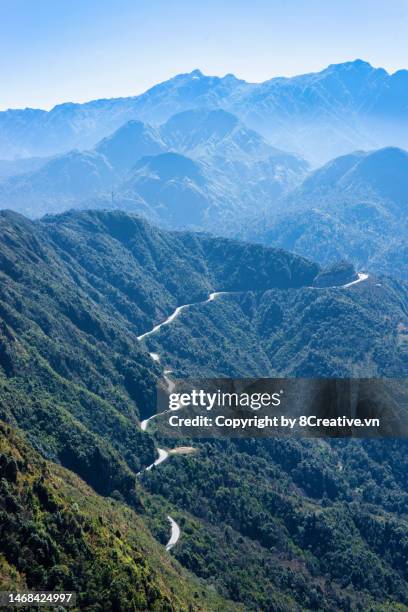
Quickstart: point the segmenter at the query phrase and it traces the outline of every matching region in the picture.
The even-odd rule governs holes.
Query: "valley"
[[[406,439],[308,438],[192,438],[170,434],[163,415],[179,408],[158,411],[157,392],[173,392],[178,378],[387,378],[404,385],[408,360],[408,286],[407,260],[408,127],[403,106],[408,83],[406,70],[391,72],[357,60],[331,65],[318,72],[251,83],[231,75],[207,76],[198,70],[177,75],[137,96],[61,104],[48,111],[27,108],[0,113],[0,588],[76,591],[79,609],[193,612],[391,612],[408,610],[408,451]]]
[[[351,262],[355,267],[406,279],[406,179],[408,164],[408,152],[395,146],[351,152],[334,158],[319,168],[314,167],[303,157],[275,147],[263,136],[229,111],[219,109],[190,109],[173,115],[160,125],[150,125],[138,119],[132,119],[98,142],[91,150],[76,150],[30,162],[15,162],[0,181],[0,205],[34,218],[75,209],[121,210],[137,214],[162,228],[210,232],[218,236],[242,239],[283,248],[311,258],[325,266],[344,260]]]
[[[85,211],[31,221],[13,212],[0,212],[1,258],[0,412],[2,420],[19,429],[36,452],[76,473],[99,495],[130,507],[160,543],[161,550],[207,586],[212,583],[222,599],[255,611],[272,601],[278,610],[301,609],[306,600],[332,611],[349,599],[351,607],[363,595],[365,603],[404,601],[404,573],[398,557],[391,561],[389,543],[384,550],[373,541],[370,529],[379,530],[374,516],[381,516],[389,534],[405,529],[406,504],[404,442],[353,441],[313,442],[303,441],[195,441],[191,452],[191,441],[167,439],[155,414],[155,383],[163,377],[168,389],[175,378],[189,375],[212,376],[402,376],[407,347],[399,341],[401,325],[407,325],[407,288],[401,281],[360,275],[337,287],[313,287],[321,267],[282,250],[185,232],[166,232],[122,212]],[[332,552],[308,548],[313,529],[335,529]],[[373,572],[363,578],[355,572],[368,555]],[[341,580],[329,555],[334,553],[344,575]],[[254,569],[261,572],[261,588],[254,589]],[[248,578],[237,592],[244,570]],[[366,482],[367,465],[373,478]],[[355,544],[347,546],[352,533]],[[7,564],[17,563],[7,555]]]

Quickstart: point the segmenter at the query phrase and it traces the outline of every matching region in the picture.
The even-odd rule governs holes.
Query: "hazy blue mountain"
[[[228,109],[231,105],[231,100],[243,94],[252,86],[243,80],[237,79],[233,74],[228,74],[223,77],[204,75],[200,70],[196,69],[189,73],[181,74],[153,87],[143,94],[134,98],[134,109],[143,120],[155,123],[162,123],[175,113],[194,108],[205,108],[212,109],[221,108]]]
[[[0,207],[9,208],[31,216],[41,216],[47,213],[58,212],[80,205],[82,201],[94,194],[111,188],[115,178],[115,173],[105,157],[95,151],[80,152],[74,150],[64,155],[53,158],[37,170],[11,177],[0,183]]]
[[[383,68],[374,68],[367,62],[358,60],[351,62],[331,65],[323,71],[290,78],[274,78],[258,85],[232,104],[231,111],[238,112],[248,125],[255,127],[270,138],[273,143],[285,149],[301,152],[310,160],[319,163],[344,153],[348,153],[356,149],[371,149],[389,145],[408,147],[408,123],[403,110],[408,89],[408,72],[404,70],[389,75]]]
[[[365,217],[370,218],[370,211],[363,204],[370,202],[379,209],[399,217],[405,214],[408,195],[408,152],[397,148],[390,147],[370,152],[359,152],[338,158],[333,160],[307,177],[301,186],[290,195],[288,201],[295,206],[315,203],[318,196],[322,201],[322,206],[330,210],[333,206],[333,197],[347,205],[346,212],[358,200],[362,201],[358,212]]]
[[[176,112],[194,107],[214,107],[213,100],[227,100],[236,90],[248,86],[244,81],[240,81],[230,74],[223,78],[203,76],[200,71],[196,70],[190,73],[178,75],[153,87],[141,95],[133,97],[95,100],[84,104],[70,103],[59,104],[49,111],[34,109],[19,109],[0,112],[0,158],[11,159],[17,156],[48,155],[62,152],[75,148],[90,148],[129,120],[136,119],[160,124]],[[215,106],[222,105],[216,102]]]
[[[264,158],[274,153],[282,153],[275,149],[257,132],[247,127],[234,115],[221,109],[216,110],[194,109],[173,115],[161,128],[161,135],[168,145],[179,151],[184,152],[196,157],[211,155],[218,155],[229,159]]]
[[[366,266],[406,278],[408,261],[406,239],[407,229],[408,181],[408,153],[398,148],[386,148],[373,152],[360,152],[335,159],[313,173],[281,203],[281,213],[275,216],[266,234],[267,242],[278,244],[296,252],[306,254],[325,264],[344,258],[351,260],[360,266]]]
[[[240,204],[238,199],[231,195],[224,181],[217,182],[211,168],[206,164],[173,152],[169,152],[156,156],[145,157],[140,160],[128,177],[120,186],[118,206],[121,207],[121,196],[130,200],[135,196],[141,198],[148,208],[144,211],[147,217],[162,224],[177,228],[190,227],[200,228],[207,227],[213,227],[214,223],[229,216],[232,211],[239,212]],[[142,207],[136,206],[134,210],[143,212]]]
[[[143,214],[155,222],[174,228],[186,227],[216,231],[220,233],[239,234],[245,221],[270,208],[276,200],[302,181],[308,171],[308,164],[298,156],[283,152],[273,147],[259,134],[248,128],[233,115],[222,110],[212,111],[199,110],[184,112],[173,117],[158,129],[136,120],[129,121],[89,151],[76,151],[54,157],[37,170],[11,177],[0,183],[0,206],[13,209],[33,217],[49,212],[61,212],[69,208],[118,208]]]
[[[129,121],[111,135],[100,141],[94,149],[87,151],[75,150],[49,159],[39,158],[0,163],[0,174],[3,164],[5,168],[6,180],[0,183],[0,202],[3,208],[10,208],[36,218],[46,213],[61,212],[72,207],[85,206],[93,200],[101,198],[105,192],[110,203],[112,199],[111,191],[132,166],[143,156],[156,154],[164,151],[166,147],[155,129],[138,121]],[[29,171],[21,171],[25,161]],[[41,165],[41,159],[45,159]]]
[[[105,138],[95,147],[95,151],[105,156],[108,161],[116,171],[121,172],[129,170],[141,157],[158,154],[166,150],[166,145],[161,140],[159,132],[153,128],[139,121],[133,120],[128,122],[118,129],[112,135]]]
[[[136,206],[133,210],[146,213],[150,219],[175,228],[185,227],[210,230],[220,233],[241,233],[241,227],[244,220],[261,214],[279,198],[300,182],[307,173],[308,165],[303,159],[276,149],[254,130],[249,129],[233,115],[222,110],[209,111],[200,109],[182,112],[172,117],[160,128],[160,133],[170,152],[156,156],[141,159],[117,190],[118,206],[129,210],[132,196],[137,193],[147,206]]]
[[[408,147],[408,124],[405,105],[408,89],[408,72],[404,69],[391,74],[360,60],[332,65],[319,72],[289,78],[279,77],[257,84],[243,81],[230,74],[223,77],[205,76],[198,70],[172,78],[135,97],[96,100],[83,104],[68,103],[59,105],[47,112],[33,109],[11,110],[0,113],[0,158],[11,159],[17,156],[51,155],[75,148],[89,148],[129,120],[136,119],[159,125],[175,113],[193,109],[222,109],[234,113],[248,125],[260,132],[279,148],[299,153],[317,164],[339,155],[358,149],[369,149],[391,146]]]
[[[256,208],[270,205],[270,201],[274,200],[300,183],[309,169],[305,160],[296,155],[282,151],[272,146],[257,132],[249,128],[234,115],[220,109],[211,111],[198,109],[183,112],[172,116],[161,128],[162,137],[173,149],[212,165],[214,172],[222,172],[232,183],[229,188],[236,192],[238,185],[242,199],[255,202]]]

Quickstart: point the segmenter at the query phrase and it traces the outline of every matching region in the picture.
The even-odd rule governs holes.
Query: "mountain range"
[[[69,105],[46,114],[55,136],[54,119],[69,134],[72,124],[70,114],[76,115],[76,133],[85,139],[90,129],[110,130],[113,108],[119,127],[88,149],[69,151],[60,155],[0,161],[0,207],[13,209],[31,217],[77,208],[119,209],[140,214],[161,227],[207,231],[220,235],[243,238],[283,247],[314,259],[325,266],[345,258],[358,267],[407,279],[406,213],[407,152],[397,147],[371,148],[374,143],[402,141],[404,116],[399,102],[405,81],[404,70],[392,75],[358,61],[331,66],[320,73],[285,79],[275,79],[259,85],[247,84],[230,75],[222,79],[204,76],[198,71],[176,77],[136,98],[91,102],[87,105]],[[297,121],[302,123],[302,136],[316,152],[319,148],[315,138],[331,148],[330,155],[343,147],[346,153],[313,170],[301,156],[278,149],[252,127],[255,115],[257,128],[264,131],[260,117],[272,117],[275,133],[269,132],[269,140],[274,143],[286,124],[292,139],[298,138]],[[381,139],[375,139],[375,128],[370,126],[371,139],[360,139],[363,122],[378,121],[382,116]],[[353,139],[339,147],[336,138],[347,138],[351,120]],[[398,124],[399,140],[393,140],[387,126]],[[22,126],[11,110],[7,125]],[[128,110],[137,108],[142,119],[129,119]],[[89,118],[99,108],[100,122]],[[354,150],[362,144],[371,150]],[[82,125],[86,112],[87,124]]]
[[[310,257],[324,265],[331,264],[344,258],[352,261],[360,268],[391,274],[407,279],[408,269],[407,230],[408,178],[408,153],[398,148],[386,148],[371,152],[358,152],[337,158],[309,175],[301,185],[290,193],[280,204],[278,210],[271,216],[266,229],[258,222],[254,237]]]
[[[178,113],[157,129],[135,120],[128,122],[90,151],[74,151],[47,159],[32,170],[8,176],[0,184],[0,204],[33,217],[74,208],[120,209],[138,213],[162,227],[208,231],[219,235],[239,237],[278,246],[311,257],[323,265],[330,265],[342,259],[349,260],[360,269],[369,269],[407,279],[406,206],[408,155],[404,150],[392,147],[371,151],[359,151],[338,157],[312,172],[302,158],[276,149],[254,130],[248,128],[232,114],[222,110],[210,111],[202,109]]]
[[[155,411],[155,384],[163,378],[164,369],[171,368],[174,376],[205,375],[230,376],[404,376],[406,360],[407,284],[384,277],[369,277],[347,287],[356,275],[344,267],[332,272],[332,286],[319,286],[320,266],[280,249],[201,234],[161,231],[140,218],[118,211],[74,211],[33,221],[11,211],[0,212],[0,419],[1,517],[6,528],[0,540],[0,577],[6,587],[76,590],[81,603],[99,601],[98,589],[108,582],[109,605],[123,611],[128,604],[160,610],[279,610],[395,609],[408,603],[406,564],[406,446],[404,441],[250,440],[194,441],[193,455],[177,454],[177,441],[168,439],[160,427],[144,432],[139,423]],[[141,336],[182,304],[194,304],[151,337],[141,340]],[[175,517],[182,536],[170,554],[164,550],[169,530],[167,515]],[[155,458],[158,443],[172,453],[164,464],[143,472]],[[212,291],[226,292],[210,302],[207,297]]]
[[[90,151],[74,151],[47,159],[41,167],[5,178],[0,184],[0,205],[34,217],[49,213],[61,212],[70,208],[117,208],[142,213],[150,219],[165,226],[177,228],[184,227],[228,233],[238,232],[245,220],[253,217],[261,201],[263,212],[271,207],[276,200],[297,185],[306,175],[309,165],[302,159],[274,148],[258,133],[248,128],[233,115],[222,110],[195,110],[175,115],[160,127],[154,128],[139,121],[129,121],[110,136],[105,138]]]
[[[392,146],[408,148],[408,127],[405,102],[408,89],[408,73],[405,69],[390,74],[361,60],[331,65],[320,72],[291,77],[276,77],[261,83],[248,83],[230,74],[223,77],[207,76],[198,70],[185,74],[181,74],[153,87],[141,95],[127,98],[102,99],[83,104],[67,103],[61,104],[48,111],[33,109],[9,110],[0,113],[0,158],[11,159],[18,157],[48,156],[74,149],[91,149],[100,140],[128,121],[134,119],[156,125],[164,123],[175,113],[193,109],[223,109],[236,115],[250,127],[260,132],[275,146],[281,149],[295,152],[314,164],[321,164],[329,159],[357,149],[370,149]]]
[[[408,532],[407,445],[404,439],[178,439],[169,436],[164,417],[156,414],[157,392],[171,389],[174,380],[194,377],[387,378],[404,386],[408,353],[408,251],[407,246],[408,134],[405,104],[408,82],[406,70],[391,74],[358,60],[330,66],[318,73],[249,84],[229,74],[222,78],[204,76],[199,70],[177,76],[135,97],[59,105],[50,111],[28,109],[0,112],[0,315],[0,590],[76,591],[79,609],[180,611],[385,612],[408,610]]]

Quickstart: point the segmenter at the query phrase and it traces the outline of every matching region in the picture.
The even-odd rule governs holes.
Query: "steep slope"
[[[406,374],[407,347],[403,330],[407,327],[408,297],[407,284],[384,278],[369,277],[365,281],[349,287],[278,289],[257,293],[252,291],[248,283],[247,291],[223,296],[210,305],[181,313],[171,325],[164,327],[147,341],[149,348],[162,356],[162,363],[182,378],[192,373],[197,376],[239,377],[252,376],[339,377],[358,376],[371,378],[380,377],[402,377]]]
[[[208,566],[216,568],[217,583],[230,598],[243,602],[248,610],[311,610],[404,610],[408,603],[408,575],[406,571],[408,505],[406,440],[340,441],[267,439],[217,440],[210,443],[195,439],[182,441],[199,449],[196,454],[167,463],[160,473],[146,474],[142,481],[150,492],[170,500],[178,508],[183,537],[173,554],[201,577],[209,578]],[[295,376],[299,377],[406,377],[408,285],[385,279],[371,278],[349,287],[296,289],[225,295],[205,307],[189,309],[148,339],[149,349],[157,353],[174,378]],[[165,416],[153,421],[161,444],[176,444],[166,436]]]
[[[133,167],[140,158],[152,155],[156,155],[165,151],[166,147],[160,136],[159,132],[150,126],[138,121],[133,120],[126,123],[111,135],[105,138],[95,146],[95,151],[105,156],[109,163],[118,173],[127,171]]]
[[[341,197],[347,202],[353,199],[370,198],[385,202],[388,207],[389,212],[399,217],[403,216],[407,198],[406,194],[408,185],[407,173],[408,163],[408,153],[401,149],[390,147],[368,152],[358,152],[333,160],[307,178],[299,189],[299,195],[302,201],[311,204],[319,192],[323,198],[327,199],[334,196]],[[298,200],[298,192],[290,198]],[[328,202],[327,207],[333,206]]]
[[[205,299],[213,289],[240,290],[253,283],[261,289],[273,286],[295,286],[312,283],[319,267],[282,251],[191,235],[161,232],[139,219],[120,213],[69,213],[34,223],[14,213],[2,212],[0,216],[0,273],[2,279],[0,293],[0,369],[1,386],[0,417],[26,430],[33,444],[47,456],[73,469],[100,493],[110,494],[117,489],[129,503],[137,506],[139,502],[135,487],[135,476],[143,465],[150,465],[155,457],[152,439],[138,430],[138,421],[153,411],[155,399],[155,384],[160,371],[136,337],[167,316],[179,304]]]
[[[265,211],[274,207],[277,199],[298,185],[308,173],[308,165],[304,159],[271,146],[259,133],[247,127],[235,116],[221,109],[211,111],[198,109],[180,113],[171,117],[161,128],[162,137],[173,149],[209,165],[211,175],[217,178],[228,190],[230,199],[235,198],[243,202],[247,218],[261,215]],[[240,224],[246,223],[240,216]],[[228,226],[224,226],[222,231],[226,232]]]
[[[100,497],[74,474],[53,463],[47,462],[9,427],[0,422],[0,513],[2,518],[0,528],[0,585],[3,590],[75,591],[77,597],[75,609],[99,607],[112,610],[231,610],[228,602],[221,600],[175,563],[169,563],[166,553],[154,539],[141,518],[122,503]]]
[[[152,493],[170,500],[180,510],[176,518],[182,526],[183,536],[174,552],[176,558],[204,579],[211,580],[230,598],[244,603],[246,610],[322,610],[326,611],[371,609],[378,611],[405,610],[408,604],[408,579],[405,563],[407,552],[407,532],[406,442],[390,440],[367,443],[340,441],[329,444],[324,441],[252,440],[194,443],[199,452],[189,457],[177,458],[143,479],[144,485]]]
[[[238,194],[228,189],[229,181],[221,172],[215,172],[207,163],[196,161],[177,153],[165,153],[154,157],[142,158],[120,186],[116,199],[117,205],[121,208],[123,199],[128,210],[136,195],[134,209],[158,224],[173,228],[212,229],[225,226],[234,219],[241,219],[246,212]]]
[[[381,68],[374,68],[367,62],[356,60],[352,62],[331,65],[320,72],[302,75],[291,78],[274,78],[247,91],[239,101],[240,115],[247,123],[273,139],[274,144],[285,149],[303,153],[311,162],[320,163],[336,156],[358,149],[376,148],[388,145],[407,146],[407,124],[403,116],[400,95],[408,86],[408,71],[399,71],[391,75]],[[235,103],[231,109],[235,112]]]
[[[160,130],[162,137],[169,146],[180,152],[196,157],[211,156],[215,155],[227,158],[231,160],[264,158],[275,153],[282,153],[272,147],[260,134],[248,128],[234,115],[221,109],[215,110],[198,109],[186,111],[173,115],[167,122],[162,125]]]
[[[101,198],[105,193],[110,205],[112,201],[112,191],[126,173],[142,156],[159,154],[166,149],[157,132],[152,128],[138,121],[130,121],[110,136],[105,138],[91,151],[73,151],[42,162],[32,162],[34,169],[27,172],[8,170],[12,174],[0,184],[0,201],[3,207],[8,207],[33,217],[39,217],[45,214],[60,212],[72,208],[84,207],[91,200]],[[22,163],[13,162],[17,168],[22,167]]]
[[[195,109],[223,109],[237,115],[251,127],[261,132],[277,147],[298,153],[317,164],[353,150],[395,146],[408,148],[408,130],[404,102],[408,88],[408,73],[405,69],[390,74],[361,60],[330,65],[320,72],[287,78],[279,77],[257,84],[245,82],[230,74],[223,77],[207,76],[196,70],[188,74],[181,74],[155,86],[139,96],[134,97],[92,101],[85,104],[66,103],[57,106],[48,112],[34,109],[10,110],[0,113],[0,158],[11,159],[17,156],[42,156],[65,152],[73,148],[88,149],[129,120],[136,119],[159,125],[175,113]]]
[[[279,611],[313,609],[331,610],[347,609],[403,610],[408,601],[408,577],[405,569],[407,516],[406,441],[325,441],[265,440],[215,441],[209,444],[196,439],[183,442],[199,449],[197,454],[164,465],[160,473],[147,474],[142,480],[149,491],[172,501],[180,509],[178,516],[184,535],[175,552],[176,557],[203,578],[209,578],[208,566],[216,567],[217,583],[231,598],[244,602],[247,609],[260,611],[270,606]],[[404,330],[407,324],[408,286],[383,279],[368,279],[354,286],[325,289],[301,288],[292,290],[224,295],[205,307],[189,309],[148,339],[149,349],[157,353],[173,377],[231,376],[397,377],[406,376],[407,348]],[[176,443],[167,437],[160,416],[153,422],[163,444]],[[241,585],[240,594],[235,593],[237,581]]]
[[[360,152],[335,159],[308,177],[301,186],[292,192],[281,205],[282,212],[273,219],[266,234],[261,234],[260,227],[258,234],[271,244],[275,244],[302,254],[306,254],[324,264],[345,258],[351,260],[359,267],[367,267],[380,272],[386,271],[406,280],[407,261],[404,255],[407,230],[406,220],[407,200],[408,152],[395,148],[387,148],[372,152]]]
[[[407,491],[405,474],[407,453],[403,442],[329,444],[323,441],[257,441],[197,443],[193,456],[174,455],[149,471],[142,470],[156,459],[153,436],[140,430],[140,421],[154,412],[154,386],[163,369],[173,368],[175,376],[189,374],[331,376],[335,375],[400,376],[406,375],[407,288],[405,284],[371,277],[351,287],[320,288],[312,286],[320,267],[284,251],[205,235],[159,230],[126,213],[74,212],[33,222],[11,212],[1,212],[0,367],[0,418],[21,428],[32,445],[43,455],[76,472],[100,494],[115,498],[140,511],[159,541],[166,544],[169,527],[164,517],[171,515],[181,528],[181,539],[171,551],[183,565],[238,609],[255,610],[359,609],[392,610],[407,605],[406,542]],[[184,304],[193,304],[144,341],[137,338]],[[74,479],[70,494],[80,506],[85,486]],[[164,438],[159,426],[156,437],[161,448],[170,449],[176,441]],[[86,508],[112,507],[92,495]],[[206,300],[211,291],[228,291],[213,301]],[[146,541],[146,557],[156,554],[162,554]],[[188,602],[181,586],[173,596]],[[202,599],[212,611],[210,595],[203,592]],[[119,513],[111,521],[114,529],[123,511],[115,505]],[[156,348],[162,355],[159,363],[151,357]],[[120,554],[123,537],[113,540]],[[4,571],[11,577],[14,560]],[[101,548],[110,534],[103,530]]]

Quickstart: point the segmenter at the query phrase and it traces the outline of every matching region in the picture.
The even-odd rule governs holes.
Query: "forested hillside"
[[[236,610],[373,610],[377,612],[407,609],[407,452],[405,441],[344,441],[242,440],[238,442],[181,441],[193,446],[193,455],[170,454],[165,464],[143,471],[157,456],[156,444],[169,451],[178,444],[165,437],[158,418],[143,432],[139,422],[154,412],[156,382],[168,368],[174,377],[191,374],[227,376],[405,376],[407,352],[407,285],[384,277],[369,276],[348,287],[343,267],[335,287],[318,287],[314,282],[321,272],[319,266],[286,251],[198,234],[160,231],[139,218],[119,212],[72,212],[34,222],[4,210],[0,215],[0,402],[3,484],[1,508],[12,539],[1,539],[2,575],[6,583],[41,588],[74,583],[85,599],[104,581],[111,583],[113,568],[110,551],[116,552],[115,575],[136,609],[159,609],[228,610],[228,599]],[[28,530],[52,552],[47,566],[39,559],[37,574],[24,573],[31,557],[29,541],[21,558],[12,554]],[[181,529],[180,542],[164,557],[169,528],[166,514],[174,516]],[[192,304],[155,334],[139,341],[139,337],[183,304]],[[72,565],[87,545],[86,586]],[[67,549],[59,534],[66,520],[73,528],[72,549]],[[113,609],[127,610],[125,600],[112,602]],[[169,559],[173,554],[186,569],[182,570]],[[9,429],[10,425],[21,430],[27,441]],[[180,584],[173,583],[174,571],[181,572]],[[213,291],[223,292],[210,302],[206,300]],[[101,558],[107,569],[100,577]],[[159,362],[148,351],[160,353]],[[87,532],[89,520],[95,531]],[[161,544],[152,541],[150,530]]]
[[[35,447],[46,456],[74,470],[101,494],[111,494],[116,490],[135,508],[140,504],[135,488],[135,474],[155,458],[153,440],[138,429],[139,420],[152,413],[155,403],[155,384],[160,371],[136,337],[167,316],[179,304],[205,300],[212,289],[245,290],[251,286],[260,289],[311,284],[319,268],[305,260],[282,251],[186,234],[173,234],[159,231],[138,218],[119,213],[71,213],[34,222],[14,213],[0,212],[0,245],[1,286],[0,291],[0,417],[25,430]]]
[[[169,561],[167,554],[154,539],[139,516],[123,503],[99,496],[74,474],[53,463],[47,462],[8,426],[0,421],[0,585],[3,590],[24,590],[75,591],[77,599],[75,609],[171,611],[169,610],[233,610],[228,602],[219,598],[175,563]]]
[[[148,490],[169,500],[188,514],[179,514],[184,536],[175,552],[176,557],[202,577],[209,578],[208,566],[216,568],[217,582],[224,595],[244,602],[247,609],[296,610],[406,610],[408,605],[407,542],[408,515],[407,440],[360,441],[354,440],[249,440],[192,441],[199,452],[187,458],[178,457],[142,479]],[[148,340],[149,347],[160,354],[165,367],[173,367],[173,377],[231,376],[360,377],[405,377],[408,353],[406,338],[408,303],[407,285],[388,279],[371,277],[351,287],[323,288],[275,289],[258,294],[251,292],[220,296],[213,304],[183,312],[173,324],[163,328]],[[175,439],[166,439],[165,416],[152,422],[162,446],[176,444]],[[238,598],[235,591],[239,580],[241,587]]]
[[[250,291],[220,297],[213,304],[183,312],[173,324],[164,328],[148,341],[150,347],[164,355],[162,361],[181,375],[243,377],[250,376],[343,377],[404,377],[408,351],[405,329],[407,322],[408,303],[407,284],[389,279],[370,277],[366,281],[349,288],[340,287],[324,288],[307,287],[282,290],[278,288],[258,293]]]

